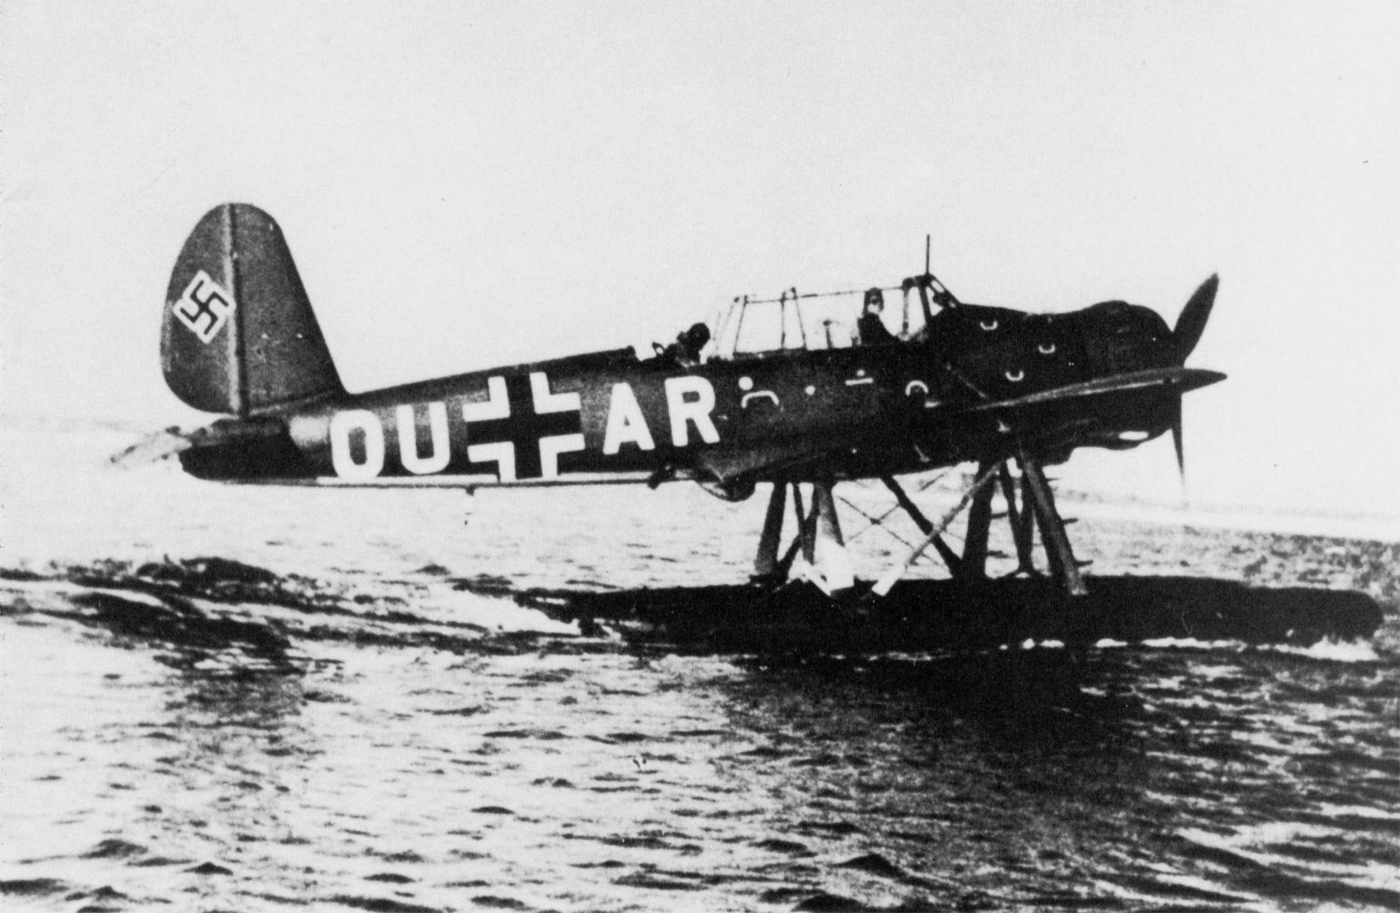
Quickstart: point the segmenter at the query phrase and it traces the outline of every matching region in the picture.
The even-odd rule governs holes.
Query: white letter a
[[[606,432],[602,451],[604,455],[616,455],[623,443],[634,443],[640,450],[649,451],[655,449],[655,444],[632,388],[626,383],[614,383],[612,390]]]

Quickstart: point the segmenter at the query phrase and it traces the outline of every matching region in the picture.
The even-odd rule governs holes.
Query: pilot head
[[[872,287],[865,292],[863,309],[865,313],[880,313],[883,309],[884,304],[883,299],[883,293],[879,287]]]
[[[696,323],[683,334],[684,341],[690,351],[698,353],[710,339],[710,331],[706,323]]]

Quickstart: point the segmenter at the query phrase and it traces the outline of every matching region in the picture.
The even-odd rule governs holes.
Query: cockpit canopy
[[[921,339],[925,335],[929,313],[926,292],[933,290],[932,300],[941,304],[941,296],[948,294],[932,276],[915,277],[893,287],[820,293],[800,293],[793,287],[774,297],[738,296],[722,310],[711,327],[712,337],[705,355],[718,360],[757,358],[776,353],[844,348],[861,343],[857,327],[867,297],[877,292],[884,305],[879,318],[891,336],[902,340]]]

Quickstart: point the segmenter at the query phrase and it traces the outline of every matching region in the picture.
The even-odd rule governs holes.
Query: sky
[[[1400,444],[1400,202],[1400,3],[254,3],[0,3],[0,413],[101,418],[155,426],[206,422],[166,390],[158,364],[159,319],[170,270],[186,235],[205,211],[226,200],[257,203],[281,223],[343,379],[351,391],[673,336],[735,294],[890,285],[921,269],[927,233],[935,272],[962,300],[1057,312],[1116,297],[1157,308],[1171,324],[1193,289],[1213,272],[1222,278],[1214,317],[1189,364],[1227,372],[1229,381],[1187,397],[1186,442],[1192,502],[1400,513],[1394,449]],[[1178,486],[1170,442],[1161,439],[1130,454],[1078,454],[1061,475],[1128,492],[1172,497]]]

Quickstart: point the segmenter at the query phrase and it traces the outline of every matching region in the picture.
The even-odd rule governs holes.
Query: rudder
[[[230,203],[216,207],[204,216],[187,239],[174,268],[166,296],[161,343],[162,368],[169,388],[184,402],[199,410],[245,416],[321,397],[345,393],[281,231],[270,215],[251,205]]]

